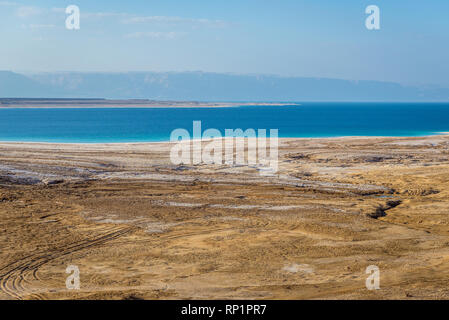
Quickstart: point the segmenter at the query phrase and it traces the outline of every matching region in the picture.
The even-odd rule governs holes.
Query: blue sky
[[[131,1],[107,0],[41,0],[0,0],[0,69],[22,72],[48,71],[196,71],[275,74],[290,76],[325,77],[358,80],[372,80],[391,81],[407,84],[426,84],[449,87],[449,0],[371,0],[367,1],[353,0],[221,0],[135,0]],[[381,9],[381,30],[373,31],[365,29],[365,8],[373,3]],[[81,11],[81,29],[76,31],[65,29],[65,7],[72,4],[78,5]]]

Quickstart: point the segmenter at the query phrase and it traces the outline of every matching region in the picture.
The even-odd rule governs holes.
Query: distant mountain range
[[[242,75],[198,72],[170,72],[166,73],[146,72],[112,73],[79,73],[75,72],[53,73],[43,73],[27,75],[6,71],[0,71],[0,97],[5,98],[92,98],[125,99],[185,100],[206,101],[299,101],[437,101],[449,101],[449,88],[416,87],[404,86],[396,83],[373,81],[354,81],[320,78],[286,77],[267,75]]]

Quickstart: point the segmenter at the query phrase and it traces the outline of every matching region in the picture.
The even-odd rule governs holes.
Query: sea
[[[192,135],[193,121],[201,121],[202,130],[217,129],[224,135],[226,129],[278,129],[278,137],[307,138],[353,136],[421,136],[438,134],[442,132],[449,132],[449,103],[346,103],[342,102],[334,103],[303,103],[299,102],[294,105],[242,106],[219,108],[8,108],[0,108],[0,141],[74,143],[98,143],[151,142],[168,141],[174,129],[185,129]]]

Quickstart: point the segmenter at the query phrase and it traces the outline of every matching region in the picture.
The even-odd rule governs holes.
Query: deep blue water
[[[0,141],[70,142],[133,142],[169,140],[170,134],[175,128],[185,128],[192,134],[192,121],[197,120],[202,121],[202,129],[214,128],[219,129],[224,136],[224,129],[279,129],[279,137],[323,137],[346,136],[416,136],[432,134],[449,130],[449,103],[303,103],[298,106],[250,106],[227,108],[182,108],[144,109],[122,108],[60,109],[0,109]]]

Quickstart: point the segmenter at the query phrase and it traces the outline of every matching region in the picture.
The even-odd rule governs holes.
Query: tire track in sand
[[[135,227],[120,228],[111,228],[107,233],[95,238],[83,240],[60,247],[49,252],[43,252],[27,256],[19,260],[13,262],[1,268],[0,269],[0,290],[9,296],[16,299],[22,299],[25,295],[30,294],[32,298],[43,299],[43,296],[36,294],[26,289],[24,283],[29,282],[28,277],[30,277],[35,280],[39,280],[37,272],[40,267],[54,260],[74,253],[86,249],[103,244],[116,239],[136,229]]]

